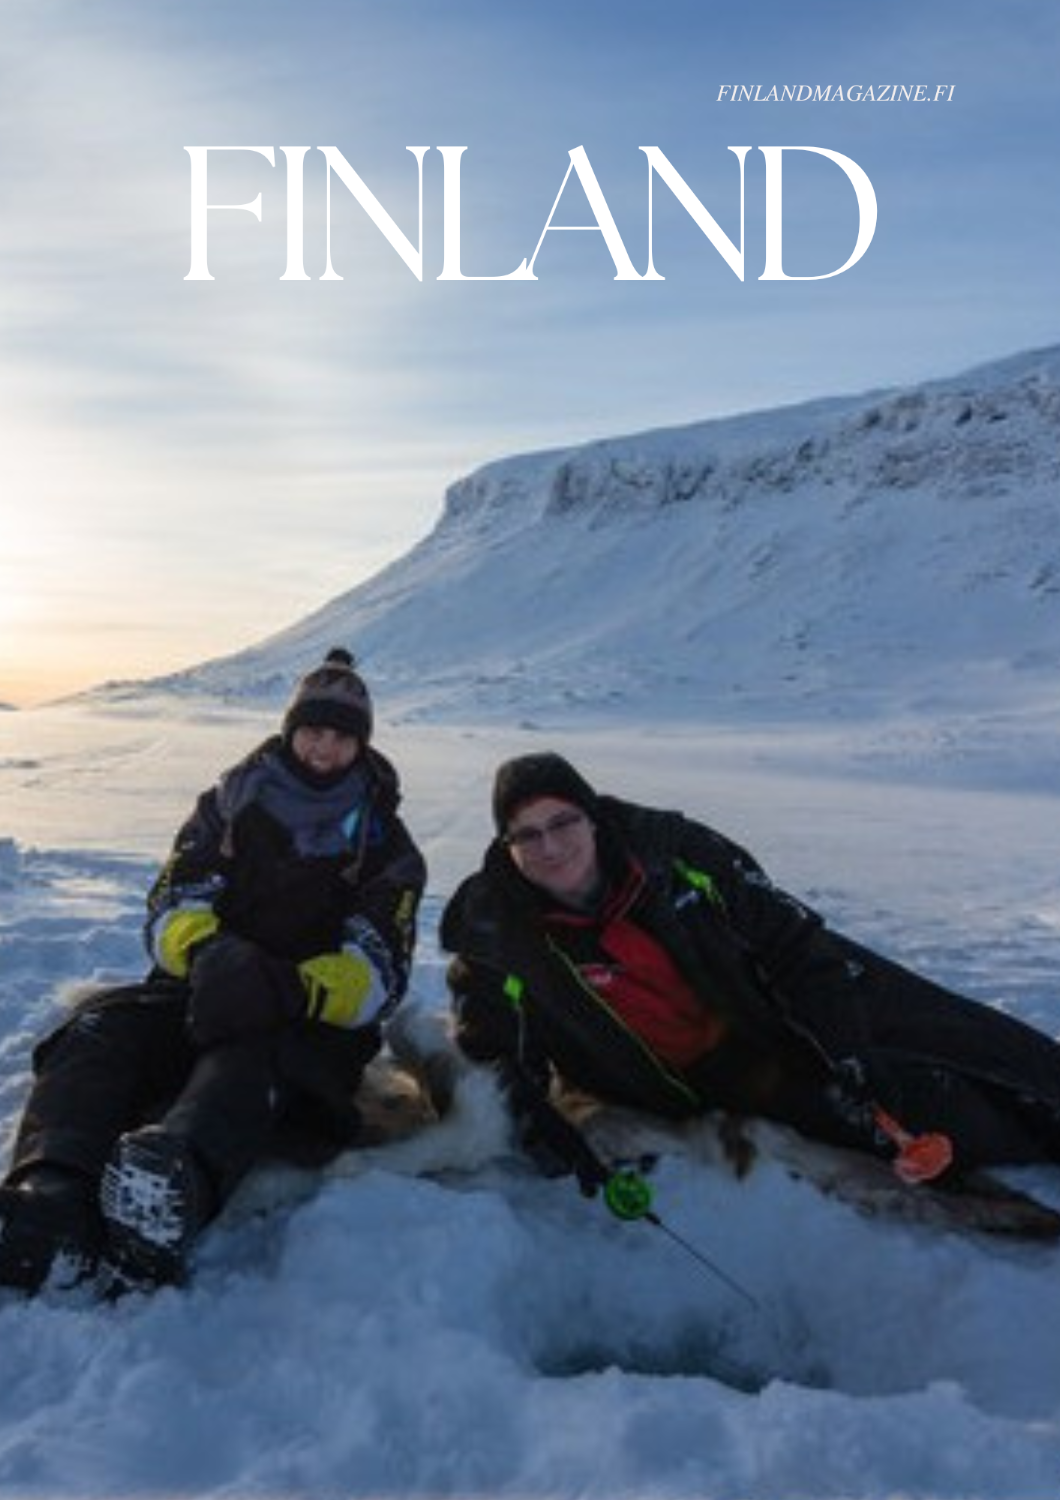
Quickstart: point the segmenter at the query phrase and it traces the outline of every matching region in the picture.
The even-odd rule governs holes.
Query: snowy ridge
[[[1060,350],[1054,349],[985,367],[958,380],[928,384],[913,389],[817,403],[600,442],[530,460],[510,459],[488,466],[452,486],[447,497],[447,519],[466,521],[491,511],[498,516],[529,505],[543,518],[582,510],[613,518],[634,510],[695,502],[730,509],[754,501],[755,493],[844,483],[866,491],[912,488],[937,481],[944,491],[966,486],[976,493],[989,475],[1058,478],[1057,459],[1042,431],[1060,425]],[[1002,433],[993,426],[1012,419],[1015,425]]]
[[[471,718],[611,713],[651,703],[662,718],[764,718],[780,712],[853,716],[915,714],[927,695],[956,713],[980,714],[986,701],[1005,714],[1032,715],[1052,699],[1060,647],[1060,350],[1050,348],[911,389],[799,406],[497,461],[453,484],[434,533],[375,578],[259,646],[150,685],[172,694],[218,694],[228,699],[277,702],[295,674],[337,639],[353,642],[396,717]]]

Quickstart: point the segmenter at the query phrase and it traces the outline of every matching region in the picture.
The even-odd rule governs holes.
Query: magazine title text
[[[461,160],[467,146],[436,147],[442,159],[442,267],[438,281],[537,281],[534,266],[548,233],[571,230],[598,231],[615,266],[615,281],[662,281],[653,261],[653,197],[656,177],[672,193],[731,271],[742,282],[745,276],[745,165],[748,154],[757,148],[765,159],[764,184],[765,258],[759,281],[818,281],[845,273],[863,257],[873,237],[877,220],[877,198],[867,173],[850,157],[823,146],[726,147],[739,161],[739,243],[731,239],[658,146],[640,146],[648,165],[646,204],[648,251],[646,270],[635,268],[587,153],[582,145],[571,149],[565,175],[532,254],[512,270],[494,275],[465,274],[461,260]],[[783,268],[783,173],[785,153],[807,152],[828,159],[848,179],[857,198],[858,230],[853,248],[839,266],[811,275],[789,275]],[[413,243],[338,147],[318,147],[326,159],[325,232],[326,262],[320,280],[342,281],[332,262],[332,179],[336,177],[358,203],[413,275],[423,281],[424,243],[423,187],[424,159],[432,147],[408,146],[418,168],[419,222],[417,241]],[[252,151],[276,166],[276,151],[272,146],[185,146],[191,160],[191,265],[185,281],[214,281],[208,266],[208,226],[211,212],[247,212],[262,221],[262,194],[243,204],[208,202],[208,162],[210,152]],[[281,146],[286,162],[286,265],[280,281],[311,280],[304,265],[304,163],[311,146]],[[553,223],[572,174],[578,178],[594,222],[574,225]]]

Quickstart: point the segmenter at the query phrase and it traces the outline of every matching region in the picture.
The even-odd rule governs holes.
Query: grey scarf
[[[314,786],[299,777],[277,749],[268,752],[227,772],[218,786],[218,806],[228,824],[246,807],[255,802],[290,833],[297,853],[304,856],[330,856],[347,852],[356,841],[361,818],[367,814],[369,782],[366,766],[360,758],[338,781],[325,786]]]

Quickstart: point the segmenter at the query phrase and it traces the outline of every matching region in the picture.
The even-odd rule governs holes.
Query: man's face
[[[592,894],[600,881],[594,824],[582,809],[567,801],[551,797],[541,797],[520,806],[512,817],[504,836],[513,861],[524,877],[561,901],[576,903]]]

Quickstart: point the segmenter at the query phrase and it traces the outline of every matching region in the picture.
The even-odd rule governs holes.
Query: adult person
[[[1060,1159],[1060,1044],[994,1008],[957,995],[831,931],[817,913],[773,884],[750,854],[715,830],[684,816],[599,794],[567,759],[549,751],[508,760],[497,771],[492,795],[496,833],[479,870],[461,884],[442,915],[442,946],[455,955],[448,971],[459,1045],[471,1059],[497,1067],[531,1153],[556,1170],[574,1170],[587,1192],[605,1184],[609,1171],[548,1099],[556,1079],[610,1102],[679,1119],[715,1109],[780,1121],[815,1139],[889,1156],[904,1179],[954,1182],[970,1167]]]
[[[35,1050],[35,1080],[18,1128],[9,1172],[0,1190],[0,1283],[35,1292],[47,1279],[76,1281],[102,1271],[146,1285],[182,1280],[190,1247],[253,1163],[275,1146],[318,1162],[357,1140],[358,1117],[354,1096],[363,1069],[380,1047],[382,1023],[406,991],[425,863],[398,815],[399,781],[393,765],[372,745],[373,703],[349,652],[338,648],[298,682],[278,734],[266,740],[200,796],[148,898],[145,936],[154,967],[142,983],[92,995]]]

